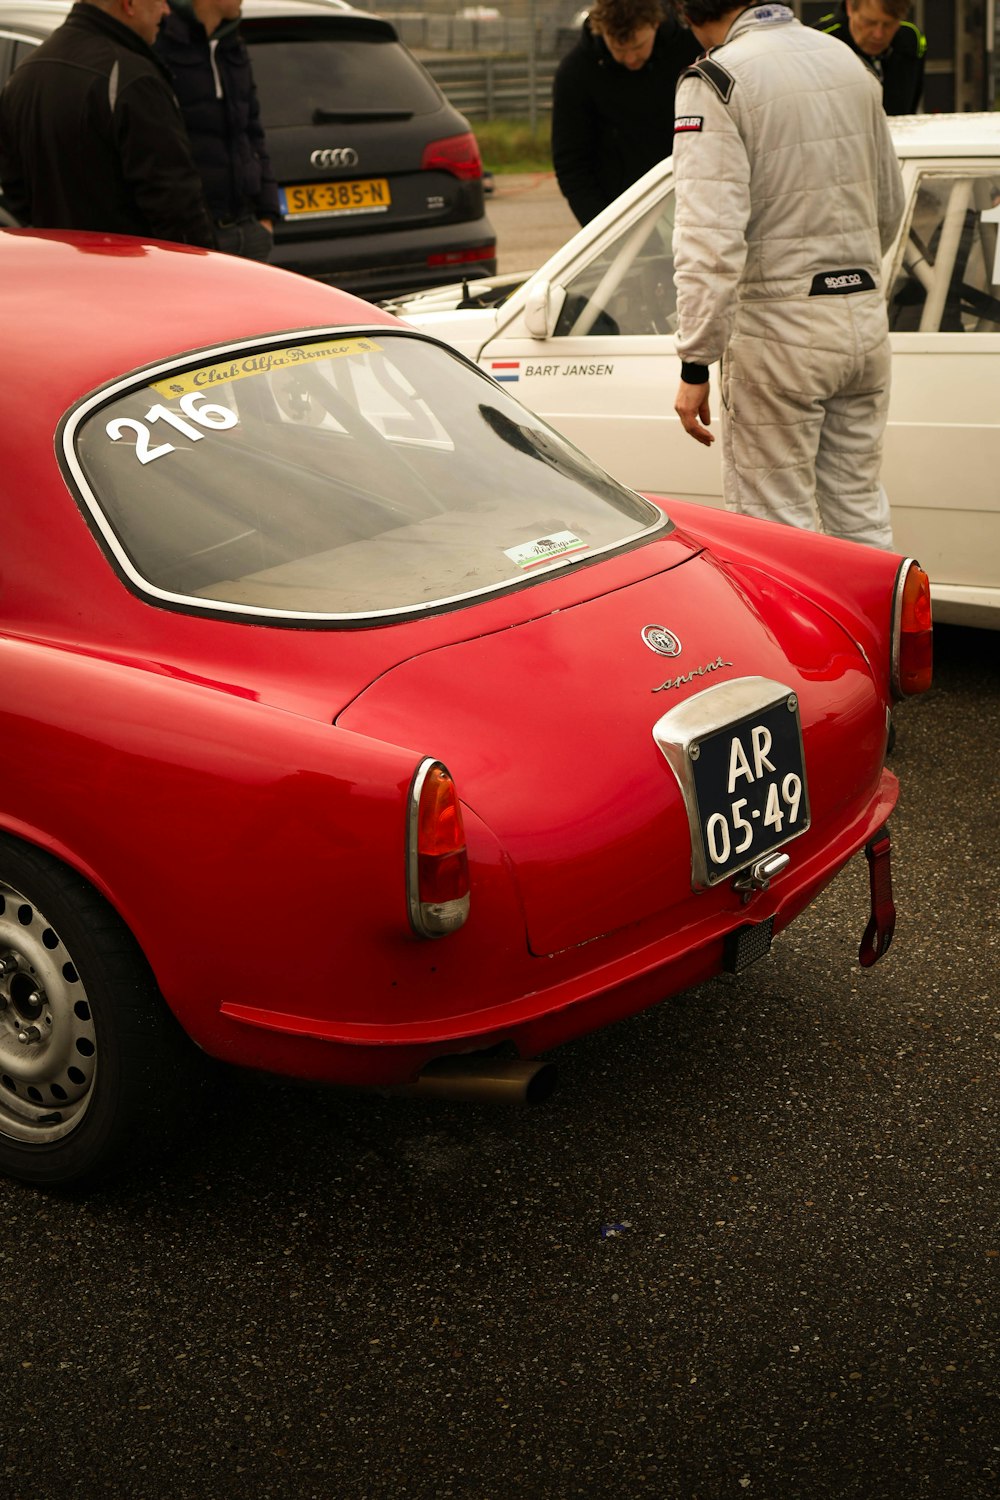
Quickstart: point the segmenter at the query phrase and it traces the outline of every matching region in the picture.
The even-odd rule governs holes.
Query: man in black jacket
[[[93,230],[162,239],[202,246],[214,246],[214,234],[178,105],[167,75],[151,49],[166,8],[165,0],[78,0],[66,20],[14,72],[0,95],[0,180],[9,210],[23,223],[38,228]]]
[[[841,39],[873,69],[882,84],[884,109],[889,116],[916,113],[923,89],[926,40],[916,25],[909,21],[910,0],[845,0],[837,12],[826,15],[817,24],[818,28]]]
[[[553,84],[552,157],[559,186],[579,222],[584,225],[662,158],[670,156],[673,148],[673,100],[678,78],[702,51],[695,38],[672,16],[665,15],[660,0],[595,0],[576,45],[559,64]]]
[[[221,250],[263,261],[270,258],[274,220],[279,213],[278,190],[270,164],[249,55],[239,29],[241,0],[169,0],[170,10],[157,38],[156,51],[172,76]]]

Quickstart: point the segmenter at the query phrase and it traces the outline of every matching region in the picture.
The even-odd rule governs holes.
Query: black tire
[[[197,1054],[164,1003],[138,945],[119,917],[83,878],[30,845],[0,835],[0,1173],[36,1186],[67,1188],[94,1184],[133,1161],[138,1151],[162,1148],[190,1099],[190,1087],[197,1075]]]

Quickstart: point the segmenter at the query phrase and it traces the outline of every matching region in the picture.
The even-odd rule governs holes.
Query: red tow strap
[[[884,827],[864,846],[869,868],[871,915],[859,949],[859,962],[864,967],[871,967],[887,952],[892,940],[895,923],[895,908],[893,900],[891,873],[891,842],[888,827]]]

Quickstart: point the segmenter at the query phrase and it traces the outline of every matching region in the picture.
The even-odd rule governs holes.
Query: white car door
[[[1000,609],[1000,252],[1000,160],[909,162],[906,173],[909,199],[889,296],[889,315],[893,352],[893,388],[882,476],[892,504],[895,543],[900,550],[917,557],[932,577],[937,618],[987,623],[979,611]]]
[[[894,354],[892,396],[883,470],[898,551],[918,558],[931,575],[937,619],[996,626],[1000,613],[1000,282],[1000,159],[941,157],[903,162],[909,202],[896,248],[887,260],[888,310]],[[618,478],[642,490],[721,506],[720,442],[708,450],[688,439],[672,411],[681,368],[675,348],[676,307],[672,264],[673,192],[669,171],[623,211],[620,200],[529,281],[478,352],[479,364]],[[717,370],[712,371],[715,433],[720,431]]]
[[[690,440],[672,411],[681,371],[674,343],[676,316],[672,250],[674,196],[669,178],[622,216],[615,218],[574,256],[534,277],[508,322],[487,342],[479,353],[478,364],[616,477],[635,488],[721,506],[721,467],[717,443],[710,451]]]

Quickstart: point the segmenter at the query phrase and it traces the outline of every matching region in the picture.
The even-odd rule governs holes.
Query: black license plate
[[[695,742],[690,749],[706,871],[711,885],[781,845],[808,825],[808,809],[797,708],[781,703]]]
[[[778,682],[752,677],[712,687],[664,716],[654,729],[654,736],[678,778],[687,808],[692,840],[692,876],[695,886],[710,886],[747,867],[808,829],[810,816],[797,696]]]

